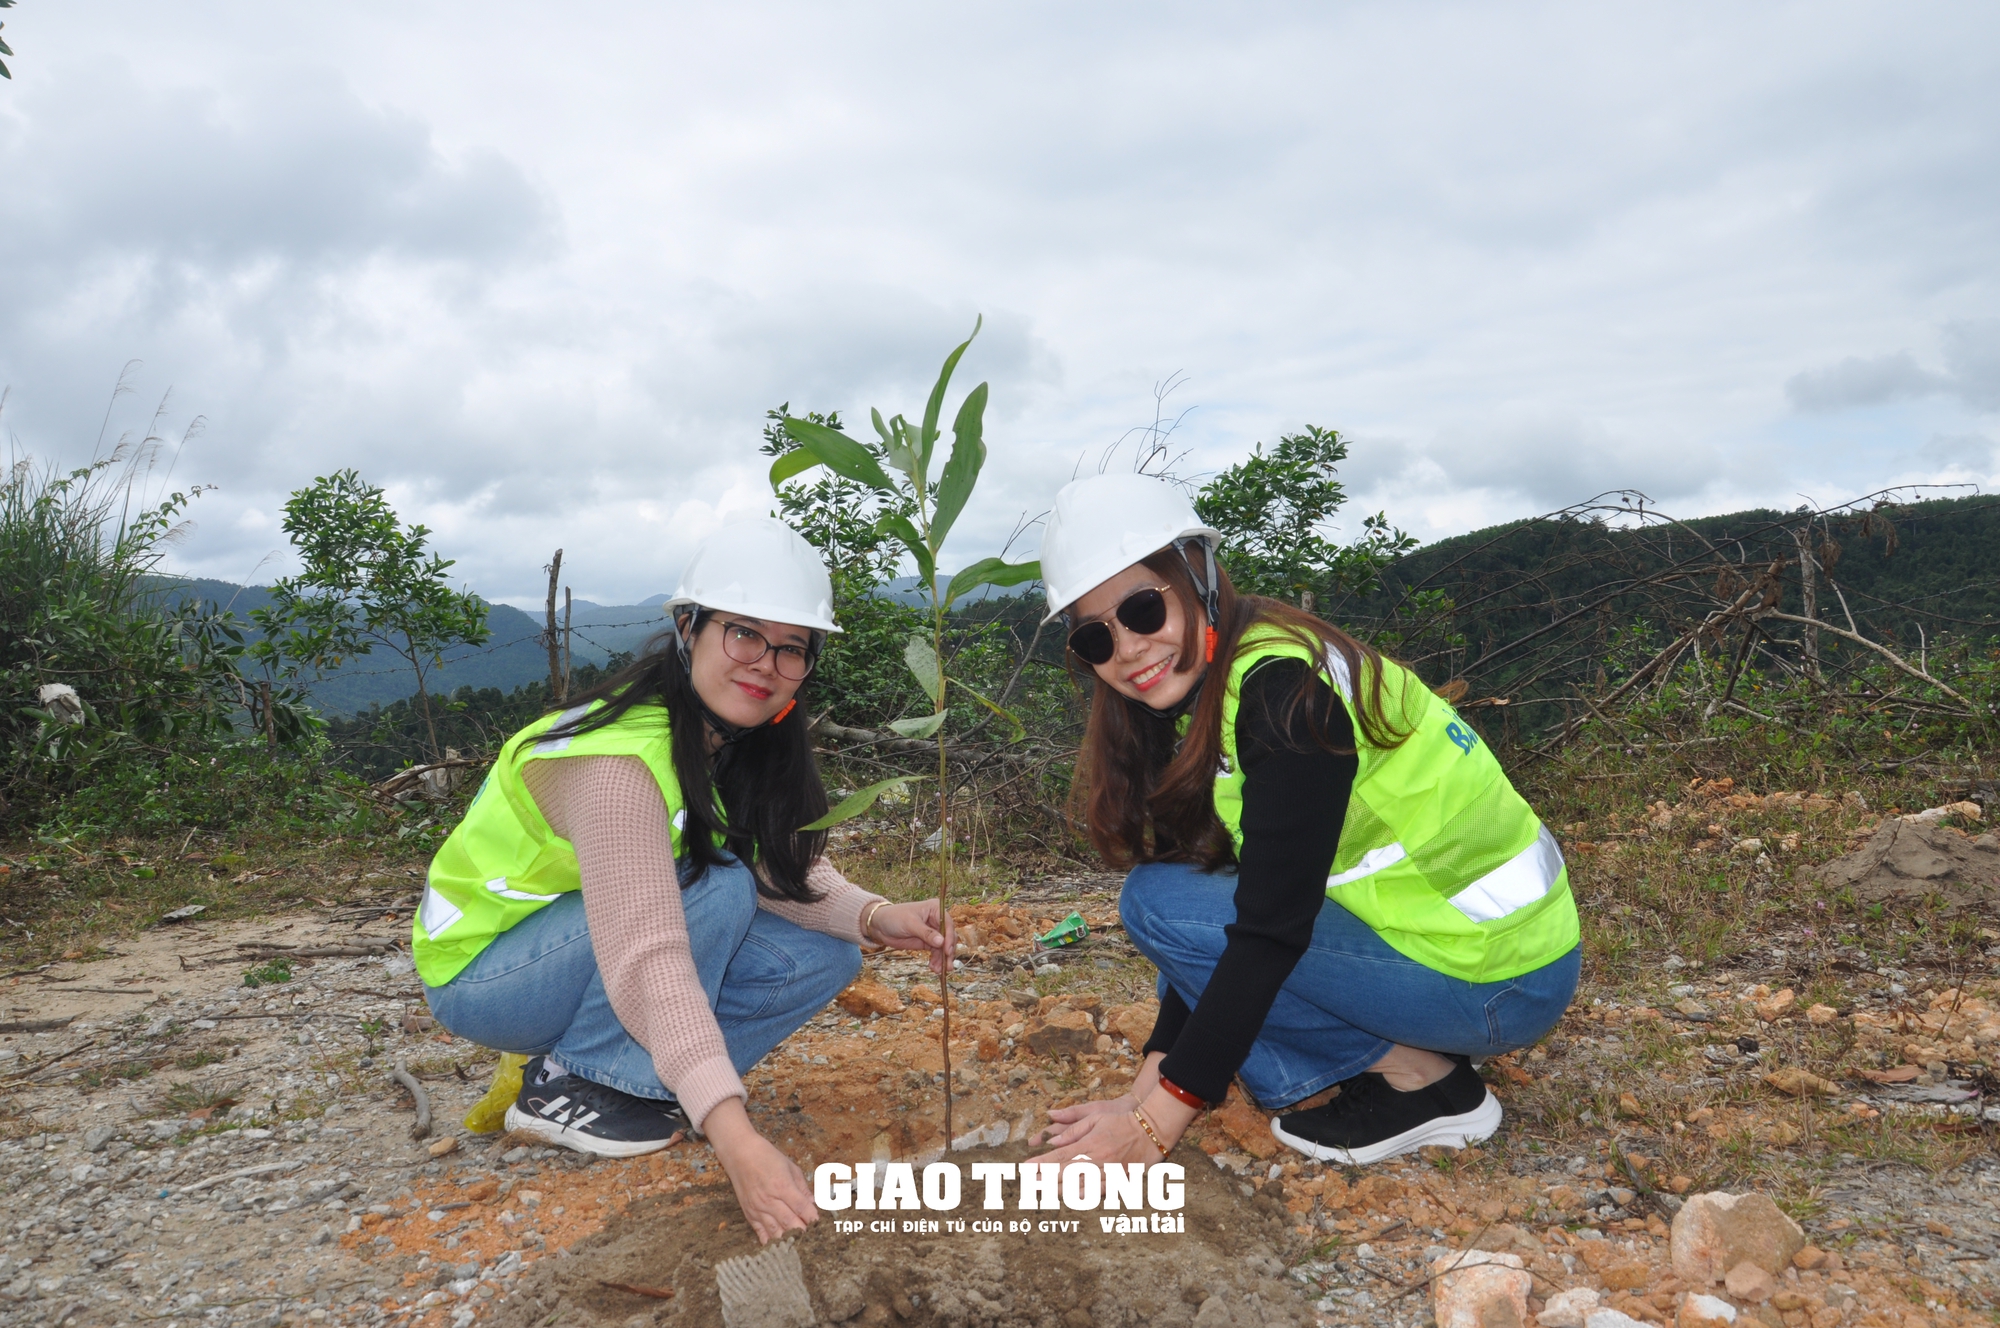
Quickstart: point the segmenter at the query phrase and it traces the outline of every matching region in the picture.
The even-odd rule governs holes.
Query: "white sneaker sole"
[[[1435,1118],[1396,1136],[1352,1150],[1323,1145],[1289,1133],[1280,1126],[1281,1116],[1272,1116],[1271,1129],[1273,1136],[1292,1149],[1321,1161],[1349,1165],[1366,1165],[1429,1146],[1461,1147],[1488,1139],[1496,1132],[1503,1118],[1503,1111],[1497,1099],[1488,1091],[1480,1105],[1470,1112]]]
[[[605,1139],[583,1133],[523,1111],[516,1105],[510,1105],[503,1121],[508,1132],[530,1135],[553,1145],[584,1153],[617,1158],[637,1156],[663,1150],[681,1139],[685,1131],[678,1131],[665,1140],[624,1142]]]

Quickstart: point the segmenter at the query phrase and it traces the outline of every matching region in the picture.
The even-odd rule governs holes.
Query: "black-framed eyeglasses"
[[[774,666],[779,676],[789,681],[802,681],[809,676],[816,664],[816,656],[810,649],[793,644],[773,644],[760,632],[744,624],[719,620],[724,651],[730,659],[742,664],[752,664],[763,658],[767,651],[774,654]]]
[[[1140,588],[1127,595],[1110,615],[1120,624],[1136,635],[1151,635],[1163,629],[1168,616],[1167,586]],[[1073,627],[1068,638],[1068,648],[1089,665],[1102,665],[1111,661],[1116,649],[1115,633],[1105,618],[1095,618]]]

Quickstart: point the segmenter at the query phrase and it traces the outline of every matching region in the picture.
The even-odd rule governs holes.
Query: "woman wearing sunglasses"
[[[413,956],[436,1018],[450,1031],[487,1047],[532,1055],[506,1126],[582,1152],[625,1157],[666,1147],[692,1126],[709,1138],[754,1231],[765,1241],[817,1219],[811,1192],[799,1168],[751,1125],[741,1075],[840,992],[859,971],[861,943],[927,951],[940,973],[951,954],[951,930],[933,901],[894,905],[849,883],[822,857],[826,833],[798,831],[828,810],[798,697],[834,624],[829,578],[814,549],[786,525],[764,518],[726,527],[700,545],[667,606],[674,621],[629,668],[508,740],[464,818],[435,857],[413,932]]]
[[[1277,1109],[1341,1086],[1327,1104],[1275,1116],[1272,1132],[1288,1146],[1321,1160],[1360,1165],[1433,1144],[1458,1146],[1490,1136],[1502,1114],[1471,1062],[1533,1043],[1555,1024],[1572,997],[1579,969],[1578,922],[1559,849],[1475,732],[1411,673],[1333,626],[1277,600],[1237,595],[1214,558],[1219,539],[1177,489],[1142,475],[1105,475],[1074,482],[1059,493],[1040,554],[1051,617],[1066,620],[1070,652],[1097,680],[1075,788],[1078,816],[1101,854],[1128,872],[1120,900],[1127,936],[1158,968],[1161,1011],[1132,1090],[1121,1098],[1054,1110],[1048,1160],[1157,1161],[1236,1077],[1258,1103]]]

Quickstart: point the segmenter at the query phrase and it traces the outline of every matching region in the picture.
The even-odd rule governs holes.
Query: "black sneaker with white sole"
[[[1344,1082],[1340,1094],[1320,1107],[1272,1118],[1273,1136],[1291,1148],[1321,1161],[1360,1166],[1432,1145],[1459,1147],[1491,1137],[1501,1123],[1502,1109],[1468,1059],[1456,1058],[1452,1072],[1434,1084],[1408,1093],[1392,1088],[1380,1073],[1366,1073]]]
[[[534,1136],[563,1148],[610,1157],[627,1157],[658,1151],[677,1141],[691,1128],[687,1117],[675,1101],[642,1098],[567,1073],[538,1084],[545,1058],[536,1056],[523,1067],[523,1087],[505,1116],[506,1129]]]

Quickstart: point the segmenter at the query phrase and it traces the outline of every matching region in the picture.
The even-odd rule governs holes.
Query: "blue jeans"
[[[620,1023],[604,990],[579,892],[569,892],[500,935],[444,987],[426,987],[432,1012],[450,1033],[499,1051],[551,1055],[570,1073],[636,1096],[664,1100],[674,1096],[656,1075],[651,1054]],[[860,948],[850,942],[808,930],[757,907],[754,879],[748,869],[733,862],[710,870],[680,894],[697,973],[738,1075],[746,1072],[850,983],[861,968]]]
[[[1240,1071],[1240,1080],[1261,1105],[1278,1106],[1296,1102],[1366,1070],[1395,1044],[1482,1059],[1532,1044],[1556,1024],[1571,1001],[1580,971],[1580,948],[1539,969],[1505,981],[1478,984],[1442,975],[1392,948],[1366,923],[1329,898],[1320,910],[1310,947],[1284,983]],[[1170,986],[1194,1009],[1227,943],[1223,928],[1235,919],[1234,874],[1210,874],[1186,864],[1141,864],[1127,876],[1120,899],[1121,918],[1132,943],[1160,969],[1159,991],[1163,1000]]]

